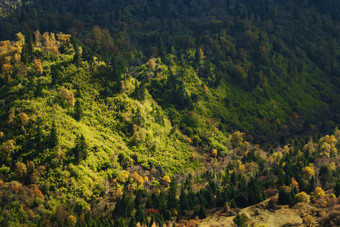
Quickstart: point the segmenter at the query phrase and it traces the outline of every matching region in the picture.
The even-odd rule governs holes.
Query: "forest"
[[[257,219],[267,210],[273,213],[287,209],[298,214],[299,224],[307,226],[340,226],[340,132],[338,128],[340,124],[340,2],[335,0],[320,1],[244,0],[149,0],[114,0],[57,1],[23,0],[19,1],[0,1],[0,226],[195,226],[218,215],[229,220],[231,226],[271,226]],[[262,209],[260,213],[249,215],[247,209],[254,206]]]

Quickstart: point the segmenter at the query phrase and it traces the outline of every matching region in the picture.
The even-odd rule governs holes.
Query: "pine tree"
[[[136,227],[137,223],[135,217],[131,217],[129,224],[129,227]]]
[[[312,177],[311,178],[309,182],[308,187],[308,188],[306,192],[310,193],[314,191],[316,186],[316,181],[314,176]]]
[[[83,115],[83,112],[81,104],[79,98],[77,98],[75,104],[75,109],[74,116],[75,120],[80,121]]]
[[[141,223],[142,224],[146,222],[145,220],[145,216],[142,208],[140,206],[136,209],[135,218],[136,221]]]
[[[73,58],[73,62],[76,66],[80,66],[81,58],[81,56],[79,50],[79,46],[78,41],[73,35],[71,39],[71,40],[73,47],[75,51],[74,57]]]
[[[319,172],[319,176],[321,184],[323,187],[324,188],[326,187],[326,183],[328,182],[332,182],[333,180],[332,172],[331,171],[327,165],[322,165]]]
[[[183,211],[187,210],[191,210],[191,207],[188,199],[188,195],[185,192],[183,187],[181,190],[181,191],[179,203],[180,203],[180,210]]]
[[[38,152],[42,152],[43,151],[45,146],[45,142],[44,142],[45,140],[44,135],[41,128],[42,119],[40,118],[38,118],[37,121],[37,126],[35,140],[35,147]]]
[[[49,137],[49,144],[51,148],[55,147],[58,143],[58,139],[57,130],[55,122],[53,122],[51,130]]]
[[[29,38],[27,44],[27,49],[28,59],[29,63],[33,61],[34,56],[33,51],[33,37],[32,33],[27,37]]]
[[[38,79],[37,84],[35,90],[35,97],[43,97],[43,86],[42,84]]]
[[[291,193],[286,191],[284,188],[280,188],[279,191],[279,193],[278,204],[283,205],[289,205],[293,203],[294,199],[294,197],[293,199]]]
[[[168,203],[167,205],[168,209],[177,209],[178,207],[178,201],[176,197],[177,191],[177,183],[175,179],[172,179],[170,186],[168,197]]]
[[[159,55],[160,56],[162,61],[165,62],[166,62],[166,57],[167,53],[164,41],[163,40],[161,36],[158,43]]]
[[[124,75],[126,72],[126,67],[125,63],[120,57],[116,56],[112,58],[111,61],[113,69],[112,74],[112,78],[110,78],[114,81],[119,82],[124,79]]]
[[[114,223],[114,227],[127,227],[127,225],[125,224],[123,219],[122,218],[118,218],[116,219],[115,219]]]
[[[249,205],[252,205],[261,202],[263,200],[263,196],[262,191],[263,193],[263,188],[262,186],[256,178],[252,178],[247,187],[249,192],[248,199]]]
[[[113,215],[116,217],[122,217],[127,218],[131,217],[133,209],[134,209],[134,199],[131,193],[126,191],[125,191],[122,197],[122,198],[117,201],[116,206],[113,212]]]
[[[144,81],[143,79],[138,87],[138,100],[142,102],[145,100],[146,90],[146,85],[145,80]]]
[[[340,181],[337,181],[334,189],[335,194],[337,197],[340,196]]]
[[[200,39],[198,36],[196,39],[196,44],[195,59],[195,65],[197,70],[199,70],[200,67],[200,63],[202,59],[201,58],[201,52],[200,43]]]
[[[22,62],[27,66],[29,65],[29,59],[28,48],[28,44],[24,44],[22,48],[21,57]]]
[[[86,157],[87,151],[87,144],[83,135],[78,135],[76,139],[75,145],[76,144],[75,148],[73,149],[74,157],[74,162],[75,164],[79,164],[82,159],[83,161]]]
[[[147,199],[146,203],[145,208],[154,208],[154,205],[150,195],[147,197]]]
[[[205,219],[207,217],[207,213],[205,207],[201,205],[200,208],[198,215],[199,218],[201,219]]]
[[[234,199],[231,199],[230,204],[230,208],[237,208],[237,207],[236,203]]]

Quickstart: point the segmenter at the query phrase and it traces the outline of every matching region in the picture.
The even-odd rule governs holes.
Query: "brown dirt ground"
[[[266,207],[268,200],[263,202],[240,210],[240,213],[244,213],[249,219],[248,223],[250,227],[251,226],[259,226],[259,225],[271,227],[288,226],[297,226],[301,227],[304,226],[300,208],[295,209],[290,208],[287,206],[279,206],[278,209],[273,210],[269,210],[262,207]],[[208,218],[199,221],[199,225],[198,226],[202,227],[221,226],[228,227],[232,227],[236,225],[232,222],[235,216],[226,217],[228,216],[219,216],[216,212],[215,214],[209,215]]]

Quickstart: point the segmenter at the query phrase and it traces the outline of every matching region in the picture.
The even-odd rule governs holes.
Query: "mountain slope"
[[[27,36],[38,28],[41,32],[50,31],[58,32],[62,31],[76,35],[97,54],[109,62],[113,54],[121,56],[131,68],[139,67],[151,58],[159,58],[163,64],[168,65],[172,62],[168,58],[170,53],[175,64],[184,66],[185,70],[193,70],[214,95],[216,87],[221,99],[215,103],[221,108],[221,113],[213,114],[218,121],[223,123],[224,132],[238,129],[251,135],[258,142],[267,142],[284,143],[292,135],[299,137],[319,132],[325,133],[339,124],[339,56],[340,56],[337,1],[305,1],[303,5],[293,1],[193,1],[186,3],[177,0],[168,2],[132,1],[88,1],[78,3],[74,1],[59,1],[53,4],[48,1],[26,3],[10,16],[2,18],[3,25],[0,29],[2,39],[13,37],[19,30]],[[164,97],[154,97],[158,102]]]

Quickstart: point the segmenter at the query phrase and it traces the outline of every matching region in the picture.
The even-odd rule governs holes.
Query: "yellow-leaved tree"
[[[27,172],[27,168],[25,164],[21,162],[18,162],[16,165],[17,174],[22,178],[24,178],[26,176]]]
[[[162,178],[163,182],[167,183],[171,183],[171,178],[167,175],[166,175]]]
[[[243,135],[244,137],[245,133],[239,131],[235,131],[237,132],[232,133],[231,137],[231,141],[234,146],[241,146],[243,142]]]
[[[333,135],[327,135],[323,137],[319,140],[321,155],[324,155],[328,157],[334,157],[336,154],[337,156],[338,151],[336,147],[336,146],[338,142],[335,136]]]
[[[308,204],[310,203],[310,197],[307,193],[303,192],[299,192],[301,193],[296,194],[295,198],[296,202],[302,202]]]
[[[315,225],[316,223],[316,221],[314,217],[310,215],[305,216],[303,219],[304,224],[305,222],[306,227],[311,227]]]
[[[322,199],[325,195],[325,191],[320,187],[316,187],[316,188],[312,195],[313,195],[313,199],[315,200]]]
[[[310,180],[314,175],[315,177],[315,172],[313,167],[309,166],[307,166],[303,168],[301,172],[302,172],[302,176],[307,180]]]

